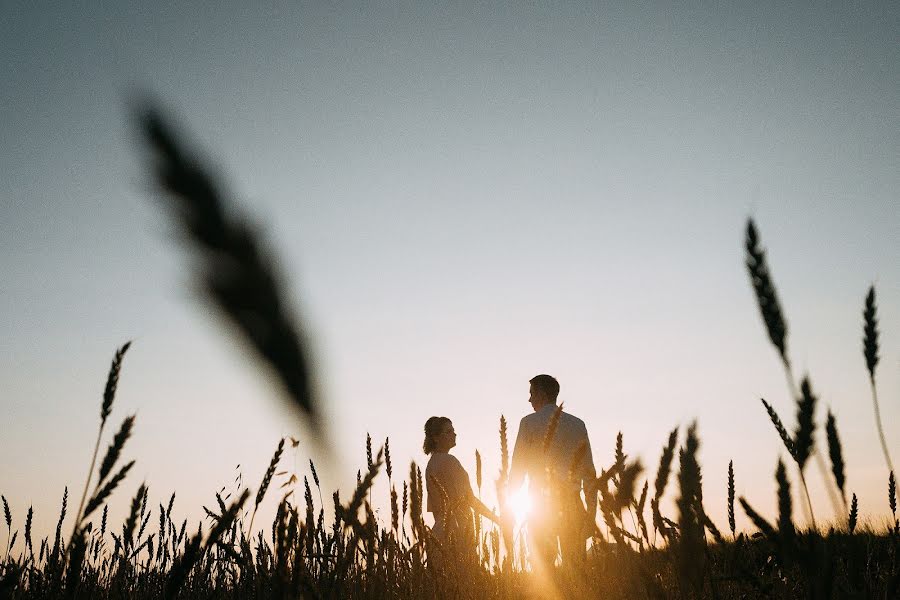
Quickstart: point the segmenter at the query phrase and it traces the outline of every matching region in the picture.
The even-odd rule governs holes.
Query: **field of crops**
[[[676,464],[677,429],[664,446],[654,481],[637,486],[640,469],[617,448],[617,461],[601,473],[598,531],[585,560],[539,572],[530,568],[523,531],[514,534],[479,521],[475,538],[440,544],[423,521],[422,473],[414,463],[403,475],[394,471],[388,445],[368,457],[368,466],[351,498],[342,499],[334,492],[327,508],[312,463],[313,483],[304,480],[303,501],[289,493],[281,498],[276,519],[255,536],[247,537],[256,509],[268,494],[286,442],[282,440],[255,495],[243,488],[236,500],[217,497],[219,506],[207,510],[205,523],[190,523],[173,516],[174,495],[156,508],[149,503],[147,489],[142,485],[131,502],[131,512],[123,524],[108,523],[105,502],[132,465],[115,468],[133,422],[127,418],[104,456],[93,492],[74,516],[64,496],[55,537],[34,540],[31,531],[32,512],[14,522],[3,498],[9,540],[4,553],[0,590],[5,598],[88,597],[211,597],[234,598],[277,597],[503,598],[538,597],[668,598],[673,597],[743,598],[747,597],[884,598],[897,597],[899,531],[860,531],[854,500],[845,527],[823,533],[797,530],[792,514],[790,486],[784,465],[779,463],[775,476],[780,512],[773,520],[760,516],[741,498],[738,502],[759,530],[750,534],[735,532],[733,477],[729,482],[729,524],[719,529],[703,512],[700,465],[695,461],[700,439],[693,427],[686,431]],[[379,522],[371,507],[371,486],[378,476],[390,481],[391,522]],[[659,513],[659,500],[673,486],[679,513],[668,516]],[[894,481],[891,477],[885,507],[896,511]],[[501,453],[506,466],[505,423],[501,423]]]
[[[616,443],[615,460],[600,471],[597,496],[585,500],[598,506],[596,528],[586,557],[536,569],[528,550],[527,528],[512,528],[506,483],[509,470],[507,425],[502,416],[499,425],[499,477],[475,472],[477,487],[496,485],[500,513],[511,525],[501,527],[476,518],[473,536],[439,542],[424,519],[422,470],[415,463],[394,467],[388,441],[378,450],[367,440],[367,457],[355,490],[347,498],[323,489],[311,460],[312,481],[293,479],[287,490],[272,485],[288,439],[280,441],[263,480],[254,490],[244,487],[208,508],[201,524],[176,517],[175,495],[154,505],[145,486],[138,488],[125,523],[109,523],[107,504],[134,465],[120,460],[136,419],[127,416],[100,455],[129,343],[116,351],[107,381],[89,479],[82,490],[65,490],[55,536],[37,540],[32,533],[33,512],[12,516],[6,496],[2,497],[7,538],[0,565],[0,598],[167,598],[186,597],[247,598],[553,598],[893,598],[900,597],[900,537],[893,466],[879,418],[877,427],[886,462],[883,512],[867,517],[889,517],[894,526],[878,530],[862,527],[856,496],[848,489],[838,425],[829,410],[823,424],[818,421],[816,394],[808,377],[796,382],[786,348],[787,328],[755,225],[750,221],[745,237],[746,265],[767,333],[781,360],[796,408],[796,424],[790,431],[767,401],[762,402],[791,462],[773,465],[773,494],[777,496],[778,515],[761,515],[743,498],[736,498],[733,471],[728,468],[728,523],[713,523],[704,507],[702,468],[697,458],[701,440],[696,425],[671,431],[652,474],[624,452],[621,433]],[[282,311],[278,284],[255,245],[251,231],[222,213],[217,194],[201,168],[185,160],[178,141],[152,112],[143,121],[149,142],[159,155],[159,183],[183,205],[178,211],[193,242],[230,259],[205,265],[209,296],[280,375],[284,386],[314,429],[318,416],[299,337]],[[879,416],[876,370],[880,358],[875,288],[870,289],[863,306],[861,375],[867,368],[875,414]],[[831,501],[847,518],[833,526],[801,527],[795,513],[801,508],[815,524],[815,508],[805,483],[814,462],[831,492]],[[260,529],[254,518],[264,499],[275,496],[279,506],[274,521]],[[386,477],[390,496],[376,501],[390,508],[390,519],[376,517],[373,482]],[[736,531],[734,510],[743,511],[754,525],[753,531]],[[675,513],[665,515],[660,507],[668,496],[674,499]],[[803,490],[804,506],[794,508],[792,488]],[[222,278],[223,263],[235,272]],[[555,420],[545,435],[553,438]]]

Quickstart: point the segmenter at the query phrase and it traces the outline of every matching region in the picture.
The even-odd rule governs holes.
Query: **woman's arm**
[[[465,498],[469,506],[478,514],[482,515],[500,525],[500,518],[479,499],[473,492],[470,479],[468,473],[455,457],[453,457],[456,470],[456,475],[459,487],[458,489],[461,494],[461,498]]]
[[[477,497],[470,491],[470,496],[469,498],[471,507],[475,512],[489,519],[500,526],[501,522],[500,517],[490,509]]]

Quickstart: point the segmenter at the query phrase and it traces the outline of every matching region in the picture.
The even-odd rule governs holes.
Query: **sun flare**
[[[516,527],[520,527],[527,518],[532,509],[532,500],[528,490],[528,483],[526,480],[520,488],[513,493],[509,499],[509,504],[515,520]]]

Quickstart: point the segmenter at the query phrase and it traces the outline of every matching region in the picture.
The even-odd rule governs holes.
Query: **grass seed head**
[[[678,428],[675,428],[670,434],[667,442],[663,449],[659,464],[655,481],[655,486],[654,499],[659,500],[662,496],[665,490],[671,469],[671,465],[677,440]]]
[[[774,528],[770,523],[751,507],[744,497],[740,497],[739,502],[744,510],[745,513],[751,521],[760,531],[763,535],[771,541],[776,542],[778,537]]]
[[[792,503],[790,486],[783,460],[779,459],[775,476],[778,488],[778,506],[779,510],[778,525],[779,532],[782,538],[793,538],[794,534],[794,527],[792,519]]]
[[[760,399],[767,412],[773,425],[791,457],[797,462],[797,456],[794,441],[786,429],[777,413],[774,409],[765,399]]]
[[[26,547],[30,549],[33,555],[32,534],[33,510],[33,506],[29,506],[29,508],[26,516],[26,520],[25,533],[24,532]]]
[[[848,529],[850,534],[854,533],[857,524],[858,518],[858,502],[857,497],[855,493],[852,494],[851,506],[848,518]]]
[[[312,476],[315,484],[317,488],[320,488],[320,483],[318,475],[314,464],[312,460],[313,459],[309,459],[309,463]]]
[[[896,480],[893,472],[890,472],[889,476],[888,495],[889,502],[889,506],[894,517],[896,518],[897,507],[896,500]]]
[[[130,347],[132,341],[128,341],[116,351],[112,361],[103,396],[103,401],[101,407],[101,423],[105,423],[106,419],[110,415],[116,391],[121,369],[122,362],[125,354]]]
[[[680,495],[676,502],[678,510],[679,546],[677,557],[677,565],[679,577],[685,589],[691,588],[697,595],[702,588],[703,576],[705,567],[704,554],[705,541],[700,468],[697,456],[700,442],[696,432],[696,422],[687,429],[685,444],[680,453],[680,465],[678,477]]]
[[[871,381],[874,381],[874,377],[875,369],[879,361],[878,351],[879,351],[877,311],[875,289],[873,284],[869,290],[865,300],[865,306],[863,311],[864,323],[863,352],[867,368],[869,372]]]
[[[805,467],[807,461],[814,449],[815,441],[815,425],[814,416],[817,399],[813,393],[808,377],[804,377],[801,383],[801,395],[797,402],[797,426],[794,437],[795,459],[801,470]]]
[[[11,528],[11,524],[12,520],[11,513],[8,503],[5,496],[0,496],[2,499],[5,520],[7,524],[8,528]]]
[[[729,527],[733,538],[735,534],[736,528],[734,505],[735,497],[735,485],[734,478],[733,461],[729,461],[727,485],[727,512]]]
[[[548,454],[552,445],[563,409],[563,404],[561,403],[556,408],[549,422],[543,441],[543,450],[544,454]]]
[[[783,317],[779,300],[772,280],[767,263],[765,250],[760,247],[758,234],[753,219],[748,219],[746,231],[745,244],[746,255],[745,262],[761,315],[771,341],[778,351],[783,361],[787,364],[787,326]]]
[[[82,515],[82,519],[86,518],[101,505],[102,505],[124,479],[135,463],[136,462],[132,460],[121,468],[102,488],[100,488],[88,502]]]
[[[830,409],[827,414],[826,427],[826,434],[830,459],[832,466],[832,473],[846,508],[845,479],[845,467],[842,455],[842,448],[836,425],[836,421]]]
[[[480,453],[476,448],[475,452],[476,470],[476,486],[480,494],[480,492],[482,485],[482,461]]]
[[[131,415],[124,420],[119,430],[115,435],[101,463],[97,485],[99,487],[104,481],[114,467],[124,447],[132,432],[135,420],[135,415]]]
[[[279,442],[268,467],[261,482],[260,486],[255,499],[255,506],[258,507],[261,503],[271,482],[278,464],[282,455],[284,446],[284,437]]]

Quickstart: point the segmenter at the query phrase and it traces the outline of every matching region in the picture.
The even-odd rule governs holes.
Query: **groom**
[[[529,536],[535,557],[543,566],[552,567],[559,547],[564,562],[583,560],[585,553],[585,540],[592,534],[596,513],[596,474],[586,427],[582,420],[565,412],[561,412],[554,434],[545,451],[545,441],[551,421],[558,408],[557,402],[560,386],[556,379],[550,375],[540,374],[531,379],[529,401],[534,412],[522,418],[514,447],[509,483],[510,493],[515,493],[528,475],[529,487],[534,506],[529,522]],[[587,511],[581,497],[583,488],[587,502]]]

